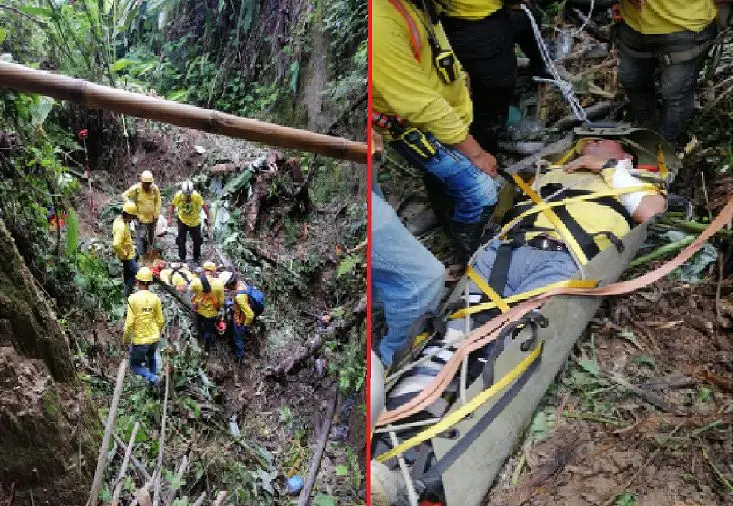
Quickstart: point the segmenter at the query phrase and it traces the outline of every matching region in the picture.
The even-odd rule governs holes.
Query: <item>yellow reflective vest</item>
[[[162,202],[158,186],[152,183],[150,192],[145,192],[142,188],[142,183],[137,183],[123,193],[123,198],[135,202],[137,206],[138,210],[137,218],[140,223],[148,224],[153,222],[160,215]]]
[[[191,195],[187,196],[181,191],[177,192],[172,201],[172,205],[177,208],[177,216],[184,224],[190,227],[197,227],[200,223],[200,211],[204,204],[204,201],[201,195],[194,190]]]
[[[426,132],[434,134],[439,141],[446,144],[456,144],[466,139],[472,119],[472,106],[464,75],[461,71],[459,79],[449,84],[441,80],[435,67],[425,23],[429,23],[426,13],[417,10],[409,0],[373,0],[372,7],[373,15],[372,58],[373,112],[393,116],[399,116],[409,124]],[[449,49],[450,45],[440,23],[433,25],[436,37],[442,49]],[[380,130],[387,140],[393,140],[388,131]]]
[[[137,345],[151,344],[159,340],[164,326],[164,319],[161,302],[158,296],[148,290],[141,290],[129,296],[128,301],[127,314],[123,334],[123,343],[128,342],[132,336],[132,344]]]
[[[130,231],[129,224],[124,222],[123,217],[117,217],[113,223],[113,240],[112,247],[114,252],[118,259],[123,260],[129,260],[135,258],[135,250]]]
[[[649,35],[662,34],[667,34],[684,31],[699,32],[710,24],[717,15],[717,10],[713,0],[647,0],[640,10],[628,0],[621,0],[621,16],[627,25],[638,32]]]
[[[189,286],[189,289],[192,295],[192,303],[197,314],[207,318],[213,318],[217,316],[224,303],[224,287],[219,279],[207,275],[207,279],[211,287],[211,291],[204,294],[202,280],[198,277],[194,277]]]

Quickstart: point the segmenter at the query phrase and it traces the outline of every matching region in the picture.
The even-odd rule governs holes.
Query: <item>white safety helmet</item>
[[[186,195],[191,195],[193,191],[193,183],[190,181],[184,181],[182,184],[182,192]]]

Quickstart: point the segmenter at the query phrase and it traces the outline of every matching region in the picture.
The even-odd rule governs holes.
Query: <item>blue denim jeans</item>
[[[577,266],[570,254],[566,252],[556,251],[546,251],[526,246],[521,246],[512,250],[512,252],[506,284],[501,295],[507,297],[518,294],[556,282],[566,280],[573,276],[577,271]],[[483,279],[488,280],[495,262],[497,249],[503,243],[498,240],[493,240],[480,251],[474,261],[473,266]],[[471,293],[482,293],[475,284],[471,283]]]
[[[641,34],[622,22],[618,29],[619,50],[620,60],[618,70],[619,79],[630,101],[632,113],[641,126],[656,129],[667,141],[675,141],[694,112],[694,97],[700,71],[706,57],[707,52],[686,61],[672,64],[667,64],[655,57],[643,58],[631,55],[623,47],[642,53],[672,53],[691,49],[714,39],[717,33],[717,28],[714,22],[700,32],[682,31],[668,34],[648,35]],[[658,71],[662,100],[661,119],[658,120],[655,91],[655,78]]]
[[[135,281],[135,275],[137,274],[138,268],[137,262],[133,259],[128,260],[122,260],[123,272],[124,294],[125,297],[129,296],[132,292]]]
[[[149,384],[157,384],[159,380],[157,373],[157,362],[156,353],[158,342],[145,345],[131,345],[129,352],[130,365],[133,372],[138,375],[143,377]]]
[[[481,214],[495,204],[497,200],[497,185],[493,179],[470,162],[468,158],[459,151],[449,146],[445,146],[438,142],[432,134],[426,135],[434,145],[438,147],[438,153],[430,159],[426,160],[418,156],[402,141],[396,141],[391,144],[400,155],[413,166],[419,169],[429,177],[440,182],[440,186],[444,196],[451,200],[453,204],[452,220],[463,223],[477,223],[486,218]]]
[[[445,272],[443,264],[439,261],[407,230],[391,207],[376,193],[372,192],[372,278],[373,300],[384,307],[384,312],[388,330],[379,345],[379,356],[387,368],[391,363],[394,353],[408,345],[408,330],[414,321],[426,313],[436,309],[443,289]]]
[[[234,351],[235,359],[240,360],[244,357],[245,339],[249,332],[249,328],[243,325],[232,325],[232,344]]]

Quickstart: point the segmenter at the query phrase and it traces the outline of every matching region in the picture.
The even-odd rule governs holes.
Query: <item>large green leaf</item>
[[[29,6],[22,6],[18,8],[22,12],[31,15],[37,16],[52,17],[52,11],[50,8]]]
[[[0,28],[0,44],[2,44],[5,40],[7,36],[7,30],[3,28]]]

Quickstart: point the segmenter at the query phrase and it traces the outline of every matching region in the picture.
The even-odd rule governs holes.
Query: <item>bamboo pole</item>
[[[139,117],[185,127],[266,144],[305,151],[366,164],[367,160],[367,144],[346,139],[278,125],[233,115],[105,86],[12,63],[0,62],[0,86],[75,102],[92,109],[102,109],[126,115]]]
[[[136,421],[132,431],[127,449],[125,453],[121,467],[116,482],[112,485],[113,491],[113,497],[111,502],[112,506],[117,506],[119,497],[121,493],[123,484],[123,480],[126,474],[136,437],[140,424]]]
[[[107,420],[102,442],[100,448],[96,470],[87,505],[90,506],[96,506],[98,501],[98,497],[107,463],[107,456],[109,448],[109,443],[112,433],[117,410],[122,391],[127,364],[127,360],[123,359],[120,363],[114,393]]]
[[[297,506],[308,506],[310,502],[310,496],[318,473],[320,469],[320,465],[321,461],[328,437],[333,416],[335,411],[337,400],[337,395],[334,395],[329,401],[327,406],[325,415],[322,423],[320,435],[317,442],[315,451],[303,489],[299,497]]]

